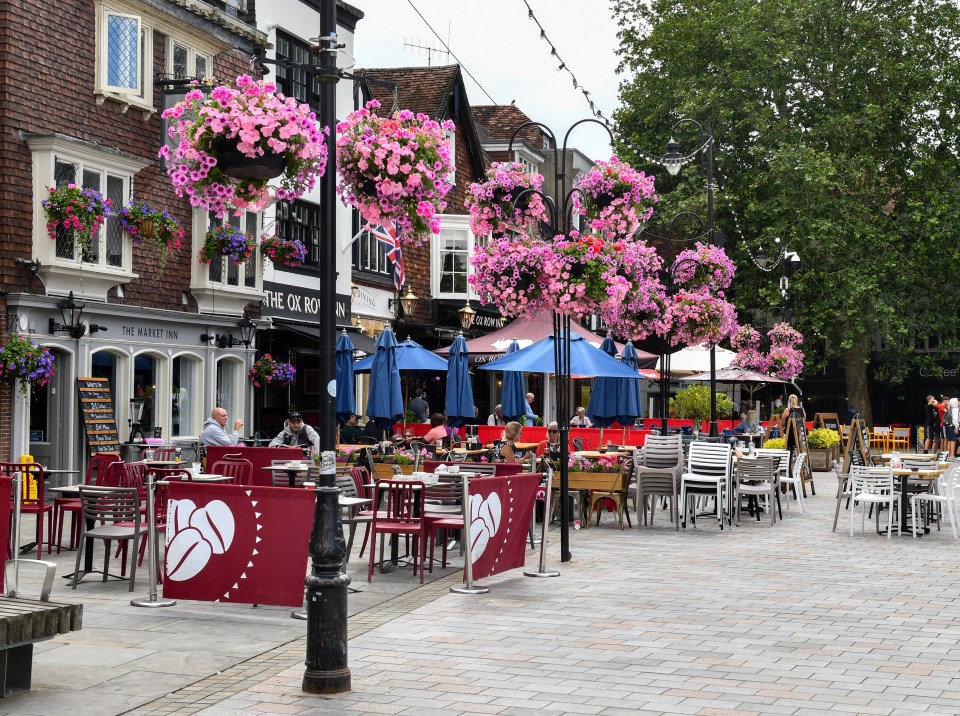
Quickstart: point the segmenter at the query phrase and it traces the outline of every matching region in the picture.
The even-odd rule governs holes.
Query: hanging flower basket
[[[722,292],[715,296],[703,291],[680,290],[668,305],[668,311],[672,332],[672,341],[674,345],[684,344],[690,346],[704,344],[715,346],[735,331],[737,326],[737,315],[734,306],[724,299]]]
[[[622,302],[629,288],[629,279],[619,274],[620,255],[624,247],[622,242],[605,242],[601,237],[594,235],[582,236],[574,230],[567,238],[554,237],[553,244],[555,260],[558,264],[555,272],[560,278],[549,287],[554,310],[562,314],[578,317],[595,313],[602,313]]]
[[[795,346],[787,344],[772,345],[768,355],[770,373],[779,379],[789,381],[802,374],[804,367],[804,353]]]
[[[381,117],[375,111],[381,105],[373,99],[364,108],[350,113],[337,127],[337,165],[340,175],[338,190],[343,201],[357,208],[366,221],[376,225],[397,222],[399,238],[405,243],[418,244],[440,231],[439,215],[446,207],[445,196],[451,187],[448,178],[454,167],[445,132],[455,129],[452,122],[437,123],[424,114],[414,114],[408,110],[397,111],[390,117]]]
[[[722,248],[696,241],[695,248],[682,251],[678,254],[673,266],[674,281],[692,291],[705,290],[713,292],[726,290],[731,284],[737,269]]]
[[[265,354],[255,362],[248,375],[251,382],[255,388],[261,388],[267,385],[274,385],[285,386],[293,384],[296,374],[296,370],[293,364],[275,361],[270,354]]]
[[[305,261],[307,253],[305,245],[298,240],[287,239],[274,235],[262,237],[260,248],[262,254],[271,260],[274,265],[282,265],[292,267],[300,266]]]
[[[173,152],[167,145],[161,148],[158,155],[167,160],[167,171],[178,196],[187,196],[193,206],[203,207],[221,219],[231,207],[241,210],[259,211],[275,200],[293,200],[311,190],[326,168],[328,128],[318,129],[315,115],[307,105],[277,93],[275,85],[243,75],[236,79],[236,88],[219,86],[211,90],[208,97],[199,87],[188,92],[184,100],[163,112],[163,117],[172,120],[168,133],[179,143]],[[269,179],[281,176],[279,185],[268,185]]]
[[[129,234],[136,245],[146,241],[154,251],[161,271],[170,255],[181,248],[184,235],[184,230],[168,212],[152,208],[146,203],[131,201],[120,212],[120,227]]]
[[[470,195],[465,204],[470,213],[470,225],[474,235],[483,236],[489,233],[501,235],[508,231],[519,233],[533,233],[537,222],[546,218],[547,213],[541,197],[538,193],[542,187],[543,179],[541,175],[527,172],[523,164],[512,162],[503,163],[493,162],[488,170],[485,181],[470,184]]]
[[[523,235],[515,239],[504,237],[493,240],[487,247],[478,247],[470,260],[475,272],[467,278],[484,303],[495,305],[504,317],[516,317],[522,315],[533,315],[552,306],[551,291],[555,290],[560,277],[556,272],[559,266],[553,246],[545,241],[532,239],[528,236]]]
[[[62,183],[49,189],[49,196],[41,202],[46,218],[46,229],[50,238],[56,241],[58,229],[72,231],[75,240],[81,247],[88,248],[104,222],[112,207],[112,202],[93,189],[86,189],[74,183]]]
[[[661,259],[654,248],[641,241],[627,241],[618,242],[622,247],[619,253],[618,275],[626,278],[628,288],[621,302],[609,305],[600,315],[615,334],[629,340],[642,340],[653,334],[665,334],[670,326],[666,309],[667,301],[665,288],[660,279]]]
[[[22,335],[11,334],[7,342],[0,351],[0,381],[11,384],[18,380],[21,395],[26,395],[30,386],[42,386],[48,383],[55,374],[55,367],[54,358],[47,348],[38,346]]]
[[[587,218],[588,226],[596,231],[619,238],[626,238],[635,232],[640,223],[648,220],[653,211],[652,206],[658,198],[654,190],[654,178],[634,169],[628,164],[612,157],[609,162],[600,161],[588,172],[577,179],[573,196],[573,213]]]
[[[217,257],[225,257],[237,264],[245,264],[255,250],[256,242],[251,235],[228,224],[216,227],[207,232],[205,242],[199,253],[199,259],[201,263],[210,263]]]
[[[774,325],[768,333],[772,345],[787,345],[798,346],[803,343],[803,335],[787,323],[781,322]]]

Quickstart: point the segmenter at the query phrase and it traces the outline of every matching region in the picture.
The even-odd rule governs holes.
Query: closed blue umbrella
[[[504,373],[501,399],[501,411],[506,419],[515,420],[521,420],[526,411],[526,404],[522,368],[519,373],[513,370]],[[521,351],[518,341],[513,340],[507,349],[505,359]]]
[[[591,421],[602,429],[610,426],[618,417],[618,399],[622,380],[614,378],[597,377],[594,381],[590,399],[587,409],[587,414]],[[601,344],[599,350],[612,357],[616,356],[617,350],[616,345],[612,337],[608,335]]]
[[[625,428],[642,415],[641,382],[639,378],[620,381],[617,406],[617,419]],[[620,361],[623,365],[638,372],[638,354],[632,343],[627,342],[624,347]]]
[[[354,378],[353,361],[355,348],[345,329],[339,337],[336,348],[336,417],[339,425],[343,425],[355,411]]]
[[[614,358],[592,346],[578,334],[571,334],[570,339],[570,360],[569,373],[573,375],[593,377],[636,378],[638,374]],[[482,370],[490,370],[547,373],[555,373],[554,350],[556,340],[553,335],[524,348],[478,368]],[[502,410],[506,414],[506,404]]]
[[[447,424],[452,427],[458,427],[473,422],[475,418],[475,410],[472,392],[472,382],[468,366],[469,352],[464,338],[461,333],[454,341],[449,350],[445,405]]]
[[[394,334],[390,328],[386,328],[376,340],[377,349],[373,357],[371,371],[370,388],[366,412],[369,418],[374,420],[377,426],[384,430],[388,429],[404,415],[404,406],[401,392],[400,377],[396,354],[398,344]]]

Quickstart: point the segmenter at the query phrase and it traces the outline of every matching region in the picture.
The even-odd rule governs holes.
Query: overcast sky
[[[412,44],[437,48],[431,64],[456,64],[457,60],[446,56],[442,43],[447,43],[462,65],[470,104],[509,104],[512,100],[532,119],[547,124],[563,143],[563,135],[574,122],[591,116],[586,99],[566,71],[558,71],[561,61],[551,56],[550,45],[540,38],[540,29],[529,17],[524,0],[487,0],[479,3],[460,0],[348,0],[366,14],[355,30],[356,67],[427,66],[427,52],[404,46]],[[611,18],[608,0],[526,0],[560,56],[605,117],[610,117],[616,105],[619,79],[615,74],[616,24]],[[576,146],[594,159],[608,159],[611,151],[605,129],[593,124],[579,127],[571,137],[570,146]],[[417,9],[443,40],[437,38],[417,13]]]

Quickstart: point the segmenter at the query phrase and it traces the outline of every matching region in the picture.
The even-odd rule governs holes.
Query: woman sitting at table
[[[757,415],[755,410],[748,410],[746,416],[736,427],[734,431],[739,434],[745,433],[752,434],[760,434],[762,429],[757,419]]]
[[[581,407],[577,407],[575,416],[570,421],[570,427],[576,427],[589,428],[593,426],[592,422],[585,413],[585,408]]]
[[[493,462],[516,463],[520,463],[520,455],[516,449],[515,444],[522,434],[522,427],[520,423],[515,421],[510,421],[505,426],[502,440],[495,446],[493,456]]]
[[[423,439],[426,443],[433,445],[441,445],[448,435],[448,431],[445,425],[445,417],[440,413],[433,413],[430,418],[431,428],[426,434]]]

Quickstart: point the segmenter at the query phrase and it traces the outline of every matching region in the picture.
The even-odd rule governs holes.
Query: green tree
[[[705,386],[691,386],[677,391],[676,397],[670,400],[671,408],[679,418],[688,418],[700,422],[709,419],[711,414],[710,407],[710,389]],[[730,397],[723,393],[717,392],[717,416],[729,415],[732,411],[733,407]]]
[[[681,117],[692,117],[713,130],[720,196],[716,226],[735,241],[741,232],[747,243],[778,235],[803,257],[803,269],[791,282],[791,303],[804,336],[809,366],[814,369],[833,357],[845,365],[847,396],[872,422],[867,387],[868,364],[878,379],[896,384],[925,359],[915,351],[914,338],[943,334],[942,351],[957,349],[954,333],[960,307],[956,262],[960,253],[960,204],[957,200],[960,86],[960,14],[953,0],[781,0],[617,0],[612,4],[620,26],[621,106],[615,116],[620,132],[618,154],[643,166],[643,154],[661,153],[672,124]],[[753,268],[742,245],[727,246],[739,268],[732,296],[741,310],[778,306],[777,271],[769,275]],[[703,176],[692,166],[673,181],[656,165],[644,167],[656,174],[662,213],[676,212],[703,201]],[[677,138],[688,152],[698,147],[696,132],[684,127]]]

